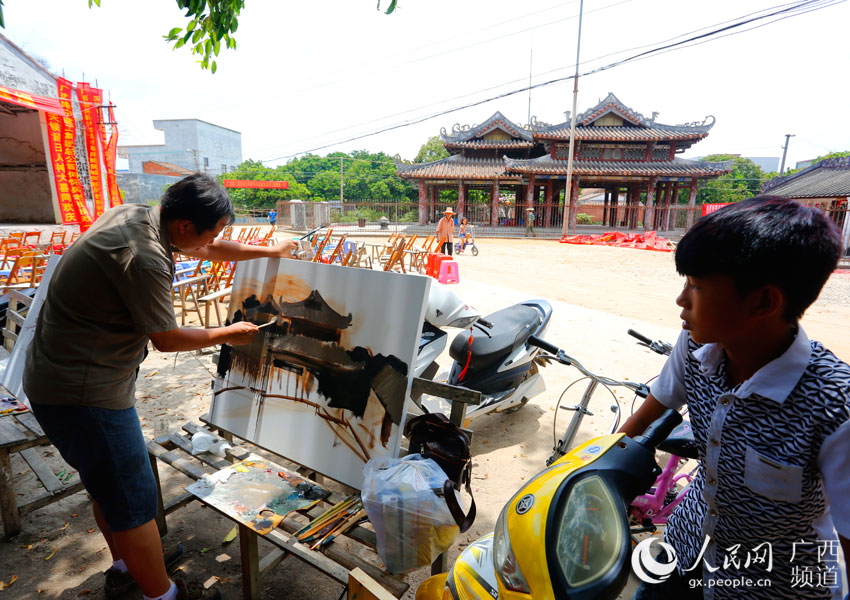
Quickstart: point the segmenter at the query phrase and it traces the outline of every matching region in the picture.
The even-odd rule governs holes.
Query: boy
[[[758,197],[731,205],[700,219],[678,244],[675,257],[677,271],[688,279],[676,302],[682,308],[683,332],[645,403],[621,429],[630,436],[638,435],[667,408],[686,406],[700,454],[700,468],[688,493],[668,520],[665,539],[674,549],[678,568],[667,581],[657,585],[641,584],[634,598],[840,598],[842,576],[838,568],[839,542],[846,558],[850,552],[850,368],[819,343],[809,341],[798,322],[837,265],[841,247],[840,235],[823,212],[782,198]]]

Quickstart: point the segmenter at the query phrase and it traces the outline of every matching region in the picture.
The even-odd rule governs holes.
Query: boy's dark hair
[[[683,237],[676,248],[675,263],[679,274],[697,277],[715,274],[726,274],[732,277],[738,291],[742,295],[770,283],[779,287],[786,301],[785,320],[795,322],[815,300],[824,284],[837,265],[841,251],[841,236],[834,224],[821,210],[778,196],[758,196],[722,208],[701,218]]]
[[[233,223],[235,216],[233,204],[227,192],[216,178],[208,174],[196,173],[185,177],[168,188],[165,192],[161,201],[161,217],[166,221],[172,221],[178,219],[186,219],[193,223],[198,234],[212,230],[223,217],[228,217],[228,225]]]

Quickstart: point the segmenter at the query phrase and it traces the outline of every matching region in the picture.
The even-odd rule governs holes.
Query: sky
[[[87,0],[4,0],[5,35],[31,55],[46,60],[51,71],[74,81],[96,82],[115,102],[121,144],[162,144],[162,133],[152,129],[154,119],[196,118],[241,132],[243,156],[274,166],[306,152],[323,155],[335,151],[369,150],[413,159],[422,144],[442,129],[483,122],[497,110],[518,124],[527,123],[529,113],[545,123],[563,123],[572,105],[572,79],[522,92],[354,141],[348,140],[527,87],[574,74],[580,0],[402,0],[390,16],[376,10],[376,0],[247,0],[235,35],[239,48],[220,51],[217,74],[202,70],[186,47],[174,51],[162,36],[187,22],[173,0],[101,0],[101,7],[88,8]],[[850,46],[847,42],[850,1],[822,0],[822,9],[772,22],[756,21],[753,29],[637,60],[579,77],[578,110],[579,114],[612,92],[630,108],[667,125],[699,121],[712,114],[717,120],[708,137],[685,153],[686,158],[729,152],[746,156],[781,156],[786,134],[792,134],[785,166],[834,151],[850,150]],[[656,46],[720,27],[723,23],[779,5],[780,0],[584,0],[579,71],[585,73]]]

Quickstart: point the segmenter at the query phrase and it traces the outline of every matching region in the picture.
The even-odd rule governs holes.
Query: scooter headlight
[[[461,329],[465,329],[469,327],[477,321],[479,317],[478,315],[468,316],[460,317],[456,319],[449,324],[449,327],[452,327]]]
[[[507,515],[508,507],[513,503],[509,502],[502,510],[496,523],[494,534],[493,557],[495,571],[502,582],[508,589],[530,595],[530,590],[512,551],[507,524]]]
[[[623,553],[627,528],[624,521],[623,511],[618,506],[610,487],[603,478],[593,475],[579,480],[572,485],[563,511],[556,525],[557,544],[556,551],[558,565],[569,587],[574,588],[585,586],[599,579],[609,572]]]

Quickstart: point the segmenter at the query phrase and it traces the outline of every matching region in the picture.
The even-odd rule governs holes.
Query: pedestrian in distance
[[[273,227],[277,225],[276,224],[277,212],[275,208],[272,208],[268,214],[268,218],[270,223]]]
[[[296,243],[289,240],[268,248],[215,239],[234,219],[234,209],[228,194],[214,176],[197,173],[182,179],[167,189],[159,206],[128,204],[107,210],[61,257],[50,282],[27,356],[22,383],[33,412],[52,444],[79,475],[92,500],[93,514],[114,561],[106,574],[105,593],[108,599],[121,597],[137,584],[146,599],[208,599],[220,597],[218,589],[169,579],[165,566],[179,556],[180,546],[165,557],[156,521],[158,498],[156,484],[135,406],[135,381],[149,341],[162,352],[189,351],[224,343],[249,344],[259,329],[255,324],[243,321],[224,327],[205,329],[178,327],[172,303],[173,252],[178,251],[204,261],[241,260],[263,257],[290,258]]]
[[[455,213],[451,207],[445,208],[444,217],[438,222],[437,235],[440,241],[441,252],[451,256],[453,253],[453,238],[455,222],[453,218]]]
[[[667,522],[664,539],[673,548],[677,569],[662,583],[641,583],[635,599],[696,598],[732,599],[842,599],[841,572],[838,551],[850,557],[850,367],[818,342],[809,340],[799,322],[836,267],[842,249],[840,232],[822,211],[783,198],[762,196],[729,205],[700,219],[682,238],[675,251],[676,270],[687,279],[676,303],[681,309],[682,333],[646,400],[620,430],[632,437],[641,433],[667,409],[686,406],[701,462],[690,488]],[[828,572],[832,575],[807,581],[805,574]],[[729,582],[748,582],[745,589],[731,586]]]

